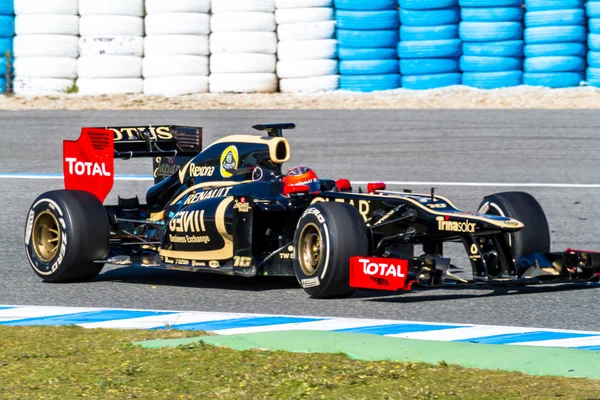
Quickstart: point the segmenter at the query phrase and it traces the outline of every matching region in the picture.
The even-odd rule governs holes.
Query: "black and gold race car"
[[[32,205],[26,219],[25,238],[26,252],[34,272],[47,282],[69,282],[90,280],[97,276],[105,264],[129,265],[243,276],[295,276],[307,295],[319,298],[350,296],[357,288],[381,290],[410,290],[415,283],[420,287],[598,281],[600,260],[595,252],[568,249],[564,252],[551,253],[548,223],[540,204],[530,195],[523,192],[497,193],[484,198],[477,212],[460,211],[449,200],[436,194],[389,191],[384,183],[374,182],[356,190],[344,179],[319,179],[310,168],[298,167],[284,173],[282,165],[290,159],[290,145],[283,135],[283,130],[295,128],[293,124],[254,125],[265,136],[243,135],[226,136],[203,148],[202,128],[182,126],[84,128],[78,141],[64,141],[64,160],[65,190],[50,191],[39,196]],[[153,158],[155,181],[142,203],[138,198],[118,198],[118,204],[103,205],[114,181],[114,160],[138,157]],[[443,245],[449,242],[462,242],[470,260],[473,276],[467,279],[457,276],[449,259],[444,257]]]

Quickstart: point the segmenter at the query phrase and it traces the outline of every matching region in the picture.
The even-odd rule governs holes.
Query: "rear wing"
[[[156,184],[176,172],[186,163],[202,151],[202,128],[198,127],[168,125],[161,126],[82,128],[80,137],[75,141],[63,140],[63,164],[65,189],[74,190],[85,190],[95,195],[100,201],[104,201],[111,190],[114,183],[114,159],[148,158],[152,157],[154,165],[154,180]]]

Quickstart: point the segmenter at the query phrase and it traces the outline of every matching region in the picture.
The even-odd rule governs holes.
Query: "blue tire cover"
[[[463,73],[462,80],[463,85],[483,89],[493,89],[517,86],[521,85],[523,80],[523,71],[504,71],[502,72],[467,72]]]
[[[14,15],[14,0],[0,0],[0,15],[10,15],[8,16]]]
[[[478,56],[488,56],[511,57],[522,57],[523,55],[524,42],[521,40],[514,40],[512,41],[484,42],[464,42],[462,46],[463,48],[463,55]]]
[[[343,60],[339,62],[339,72],[343,75],[372,75],[395,74],[399,73],[399,64],[398,60]]]
[[[0,38],[0,59],[5,59],[6,52],[9,51],[12,56],[13,50],[13,38],[11,37],[9,38]]]
[[[543,86],[553,88],[562,88],[579,86],[581,82],[585,80],[584,73],[580,72],[562,72],[558,73],[523,73],[523,84],[531,86]]]
[[[5,78],[0,78],[0,94],[2,94],[6,92],[6,90],[7,82]]]
[[[520,7],[501,7],[479,8],[472,7],[470,8],[461,8],[461,20],[468,22],[508,22],[512,21],[517,22],[523,20],[524,10]]]
[[[396,59],[398,58],[397,49],[395,48],[364,48],[360,49],[340,47],[338,50],[338,55],[340,60],[381,60]]]
[[[465,56],[463,55],[460,59],[460,69],[464,72],[497,72],[506,71],[523,70],[523,58],[507,57]]]
[[[0,77],[4,78],[6,74],[6,62],[5,58],[0,58]]]
[[[586,67],[586,61],[584,57],[566,56],[548,56],[546,57],[530,57],[524,60],[523,70],[526,72],[538,73],[557,72],[573,72],[584,71]]]
[[[15,28],[14,17],[10,16],[6,16],[2,15],[1,17],[0,15],[0,37],[10,37],[14,36],[15,32]]]
[[[359,11],[337,10],[335,14],[337,29],[360,30],[378,30],[397,29],[400,25],[399,16],[397,11]]]
[[[590,50],[596,51],[600,51],[600,34],[597,34],[591,33],[588,35],[587,46],[588,46]]]
[[[398,53],[400,58],[455,58],[461,56],[461,43],[460,39],[452,39],[448,40],[422,41],[406,41],[398,43]]]
[[[400,71],[402,75],[412,75],[435,74],[447,73],[460,72],[458,58],[450,58],[446,59],[404,59],[400,60]]]
[[[527,57],[562,56],[574,56],[585,57],[587,53],[587,47],[585,43],[550,43],[548,44],[530,44],[524,46],[524,55]]]
[[[524,1],[526,12],[531,11],[536,11],[557,10],[566,9],[583,8],[585,0],[526,0]]]
[[[524,0],[459,0],[459,5],[462,7],[521,7],[522,1]]]
[[[600,18],[592,18],[588,19],[588,25],[589,33],[600,33]]]
[[[478,42],[493,41],[516,40],[522,39],[523,31],[522,23],[518,22],[461,22],[459,25],[459,36],[463,41]]]
[[[600,17],[600,1],[588,1],[586,5],[586,13],[588,17],[592,18],[596,18]]]
[[[524,38],[526,44],[557,43],[564,42],[586,42],[587,28],[584,26],[553,26],[551,27],[542,27],[528,28],[524,30]]]
[[[368,11],[385,10],[396,10],[398,5],[397,0],[334,0],[335,9],[342,10]]]
[[[403,41],[428,40],[435,40],[454,39],[458,38],[458,24],[450,24],[452,25],[428,26],[422,26],[416,27],[403,25],[400,29],[400,40]]]
[[[446,74],[414,75],[406,75],[402,77],[402,87],[411,90],[424,90],[444,87],[461,84],[462,77],[460,73],[448,73]]]
[[[434,10],[412,10],[400,9],[400,19],[402,25],[413,26],[431,26],[455,24],[460,21],[460,13],[458,7],[451,8]]]
[[[594,51],[589,51],[586,58],[587,58],[587,66],[591,68],[600,68],[600,52]]]
[[[454,7],[458,5],[458,0],[399,0],[399,5],[401,9],[418,10],[426,10],[447,8]]]
[[[337,31],[338,46],[342,47],[355,48],[391,48],[396,47],[399,40],[399,29],[389,30],[373,30],[369,31],[349,30],[343,30],[341,29]]]
[[[600,82],[600,68],[591,67],[586,69],[586,80],[587,82],[594,81],[596,82],[596,87]]]
[[[368,75],[364,76],[356,75],[340,75],[340,89],[343,90],[367,92],[398,89],[400,86],[400,74],[390,74],[388,75]]]
[[[561,26],[566,25],[586,25],[587,17],[583,9],[569,9],[567,10],[558,10],[540,11],[528,12],[525,14],[524,23],[526,27]]]

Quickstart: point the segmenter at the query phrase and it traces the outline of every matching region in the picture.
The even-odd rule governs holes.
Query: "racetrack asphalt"
[[[500,110],[456,111],[310,111],[60,112],[0,112],[0,172],[61,173],[62,139],[77,139],[82,126],[161,124],[189,124],[203,126],[205,144],[229,133],[257,133],[250,127],[256,123],[296,122],[296,130],[284,132],[292,147],[292,158],[287,166],[300,164],[312,166],[321,177],[384,181],[599,184],[597,156],[600,152],[600,114],[596,111],[504,111]],[[0,304],[78,306],[263,313],[371,318],[591,330],[600,330],[599,312],[600,288],[536,287],[521,289],[437,290],[395,295],[360,292],[349,300],[314,300],[308,298],[293,279],[263,279],[255,280],[167,271],[107,267],[95,281],[83,284],[52,285],[42,283],[31,270],[26,260],[23,242],[23,227],[28,208],[33,200],[44,191],[63,187],[60,180],[0,179],[0,239],[3,246],[0,256]],[[600,250],[600,188],[533,187],[516,189],[528,191],[538,199],[546,211],[553,235],[552,250],[559,251],[572,247]],[[474,211],[485,194],[515,189],[511,187],[443,186],[436,189],[437,193],[449,197],[459,208]],[[139,195],[142,200],[150,182],[121,182],[116,182],[108,203],[116,202],[116,196]],[[151,174],[151,164],[149,160],[116,161],[117,174]],[[461,246],[449,246],[454,264],[469,266]],[[430,191],[429,185],[411,185],[414,191]]]

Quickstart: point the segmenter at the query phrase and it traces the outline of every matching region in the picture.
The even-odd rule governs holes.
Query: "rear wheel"
[[[503,192],[486,196],[478,208],[478,213],[496,215],[513,218],[521,222],[525,225],[523,229],[515,233],[507,234],[507,240],[512,252],[513,258],[518,265],[519,260],[521,256],[534,253],[544,253],[549,252],[551,243],[549,226],[544,212],[541,206],[535,198],[528,193],[522,192]]]
[[[314,298],[323,298],[346,297],[351,296],[356,290],[349,287],[349,261],[351,256],[367,256],[369,251],[367,230],[363,218],[355,208],[345,203],[327,202],[321,202],[307,208],[298,223],[294,238],[295,255],[294,260],[294,268],[297,279],[305,292]]]
[[[109,255],[110,229],[106,212],[101,202],[93,195],[84,191],[57,190],[44,193],[35,200],[28,213],[24,238],[27,255],[31,266],[35,273],[45,281],[54,283],[65,282],[86,281],[92,279],[98,275],[105,264],[94,261],[104,259]]]

